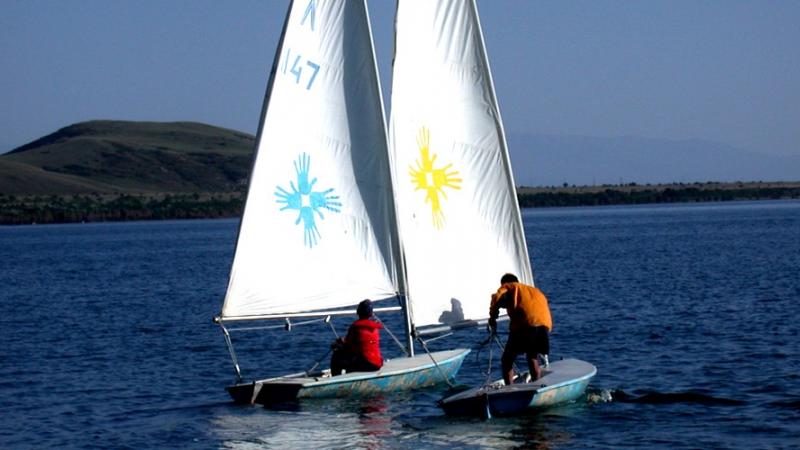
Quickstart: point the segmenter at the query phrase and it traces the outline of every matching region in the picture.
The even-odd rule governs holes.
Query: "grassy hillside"
[[[255,139],[246,133],[190,122],[161,123],[153,122],[91,121],[71,125],[0,156],[0,194],[21,195],[110,193],[121,194],[173,192],[179,193],[222,192],[241,191],[246,183]]]
[[[252,136],[236,131],[190,122],[167,123],[106,121],[92,121],[72,125],[0,156],[0,224],[16,224],[224,217],[236,217],[241,215],[254,141]],[[759,183],[706,183],[647,185],[636,184],[588,186],[521,187],[517,193],[522,207],[564,206],[800,198],[800,183]]]

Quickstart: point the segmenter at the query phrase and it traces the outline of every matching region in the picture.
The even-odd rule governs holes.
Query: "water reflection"
[[[290,402],[264,407],[232,405],[211,421],[217,439],[221,441],[223,448],[245,449],[254,448],[332,448],[353,447],[372,449],[385,448],[384,440],[392,435],[393,419],[387,412],[387,400],[381,396],[365,399],[347,399],[313,400]]]
[[[520,448],[539,449],[547,449],[563,447],[573,439],[573,434],[566,429],[558,426],[558,420],[554,420],[550,413],[543,415],[537,415],[524,417],[520,418],[517,426],[511,428],[510,435],[511,441],[515,442]]]
[[[359,415],[360,424],[364,431],[364,435],[380,438],[391,435],[391,429],[392,420],[387,413],[387,403],[384,395],[380,395],[373,398],[364,400],[360,408]],[[378,447],[368,447],[371,448],[380,448]]]
[[[232,406],[221,411],[212,421],[213,439],[221,442],[223,448],[245,449],[256,448],[337,448],[352,447],[372,449],[407,447],[424,448],[437,447],[478,448],[524,448],[547,449],[568,446],[573,443],[574,436],[568,425],[579,416],[587,414],[587,404],[583,402],[552,408],[535,415],[487,420],[475,418],[455,418],[444,416],[440,409],[430,406],[439,393],[431,391],[416,396],[391,394],[364,399],[309,400],[274,406],[269,408]]]
[[[521,417],[494,419],[486,421],[478,419],[469,419],[465,418],[455,419],[441,417],[429,419],[426,428],[404,433],[406,438],[415,438],[414,442],[422,443],[421,447],[474,448],[538,448],[543,449],[561,447],[571,441],[572,434],[555,423],[533,417]]]

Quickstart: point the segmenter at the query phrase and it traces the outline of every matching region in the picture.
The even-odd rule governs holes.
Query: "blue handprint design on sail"
[[[333,195],[333,188],[321,191],[312,191],[318,179],[313,177],[309,182],[311,164],[309,155],[302,153],[294,163],[297,183],[290,181],[290,191],[280,186],[276,186],[277,203],[283,205],[279,210],[297,210],[298,214],[295,224],[303,223],[304,237],[304,245],[310,248],[317,244],[321,236],[316,221],[324,219],[323,209],[333,212],[339,213],[342,205],[338,195]]]

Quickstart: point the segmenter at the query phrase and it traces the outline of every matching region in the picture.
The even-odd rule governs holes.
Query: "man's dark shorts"
[[[503,359],[514,358],[518,355],[524,353],[531,357],[536,357],[537,354],[545,355],[549,354],[549,333],[547,327],[542,326],[536,327],[527,327],[520,330],[516,330],[511,332],[503,354]]]

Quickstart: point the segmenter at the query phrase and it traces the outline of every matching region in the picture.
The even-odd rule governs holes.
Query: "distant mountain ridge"
[[[0,156],[0,194],[21,195],[63,194],[212,193],[243,191],[248,178],[255,138],[246,133],[193,122],[141,122],[98,120],[71,125]],[[605,138],[511,133],[507,138],[517,186],[600,185],[604,184],[696,182],[717,181],[798,181],[800,177],[800,157],[785,157],[748,153],[724,144],[699,140],[668,140],[631,137]]]
[[[87,193],[226,192],[241,190],[247,180],[254,143],[253,136],[241,132],[193,122],[137,122],[98,120],[71,125],[0,156],[0,193],[15,194],[72,194]]]
[[[749,181],[795,181],[800,179],[800,156],[779,156],[747,152],[722,143],[694,139],[690,140],[672,140],[635,137],[613,137],[609,138],[511,133],[508,138],[510,156],[515,173],[515,184],[527,186],[556,186],[564,184],[590,186],[603,184],[697,182],[715,181],[726,182]]]

